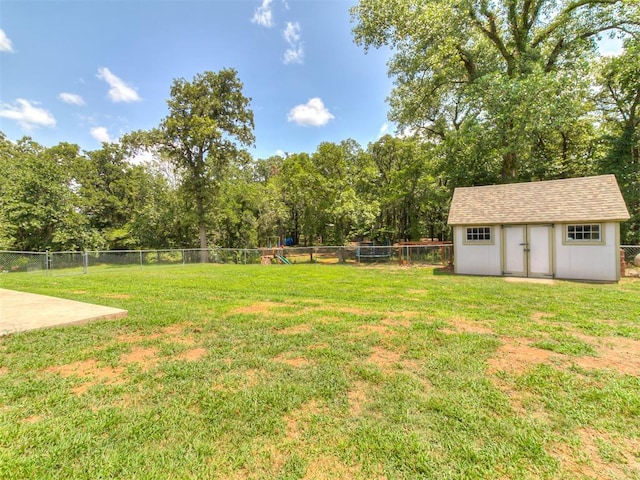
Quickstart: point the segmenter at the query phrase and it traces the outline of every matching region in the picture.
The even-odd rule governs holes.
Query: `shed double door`
[[[503,227],[503,274],[512,276],[529,277],[553,277],[552,245],[553,225],[509,225]]]

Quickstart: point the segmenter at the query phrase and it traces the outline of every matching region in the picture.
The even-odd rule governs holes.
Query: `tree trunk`
[[[199,232],[200,248],[201,249],[200,256],[200,263],[208,263],[208,249],[206,232],[206,228],[204,207],[204,203],[202,198],[198,195],[196,199],[196,205],[197,211]]]
[[[206,231],[206,227],[203,222],[199,224],[199,228],[200,250],[201,248],[200,257],[200,263],[208,263],[208,249]]]
[[[502,179],[505,181],[511,181],[515,180],[517,173],[517,158],[515,152],[508,152],[503,155],[502,170]]]

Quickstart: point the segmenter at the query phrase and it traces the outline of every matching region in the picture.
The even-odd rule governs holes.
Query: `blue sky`
[[[259,159],[281,152],[313,152],[320,142],[353,138],[363,145],[376,140],[387,124],[385,99],[393,86],[386,73],[387,51],[365,51],[353,43],[349,7],[355,2],[344,0],[111,0],[59,1],[1,0],[0,5],[0,130],[12,141],[27,135],[47,147],[63,141],[79,144],[85,150],[99,149],[102,141],[114,141],[128,131],[155,128],[166,115],[170,84],[176,78],[192,79],[197,73],[235,67],[254,111],[256,144],[251,153]]]
[[[255,158],[265,158],[279,152],[313,152],[322,141],[338,142],[351,137],[364,146],[388,130],[386,99],[393,85],[385,70],[389,51],[370,50],[367,54],[353,43],[349,11],[353,0],[0,0],[0,131],[14,141],[27,134],[46,147],[64,141],[78,144],[85,150],[99,149],[102,141],[116,141],[125,132],[156,127],[167,114],[166,102],[173,78],[192,79],[197,73],[235,67],[254,111],[256,144],[251,152]],[[603,54],[619,51],[619,41],[603,45]]]

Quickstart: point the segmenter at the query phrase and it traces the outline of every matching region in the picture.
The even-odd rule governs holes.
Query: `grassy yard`
[[[0,478],[254,479],[577,478],[640,478],[640,281],[625,280],[618,285],[510,283],[501,278],[477,278],[440,275],[428,268],[329,266],[210,266],[95,270],[87,276],[53,277],[13,274],[0,276],[0,286],[129,309],[129,318],[0,337]]]

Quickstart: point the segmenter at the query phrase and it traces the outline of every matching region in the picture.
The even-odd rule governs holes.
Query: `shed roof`
[[[614,175],[607,175],[534,182],[472,187],[455,188],[447,224],[454,225],[576,222],[611,221],[622,221],[630,218],[628,211]]]

